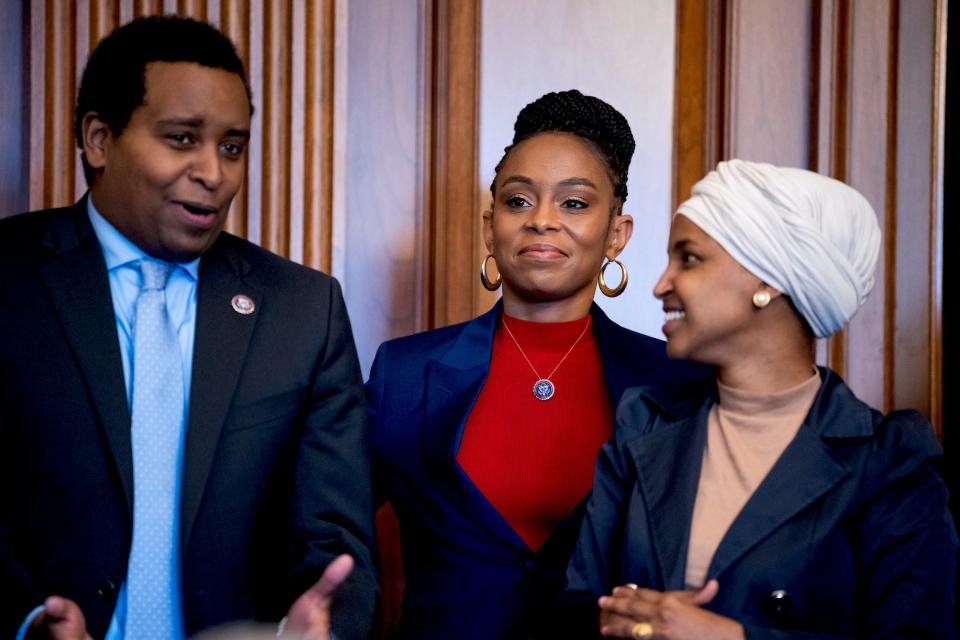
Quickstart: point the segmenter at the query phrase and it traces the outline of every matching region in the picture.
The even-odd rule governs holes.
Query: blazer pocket
[[[293,418],[301,409],[304,387],[300,387],[234,406],[231,412],[224,430],[224,435],[280,420]]]

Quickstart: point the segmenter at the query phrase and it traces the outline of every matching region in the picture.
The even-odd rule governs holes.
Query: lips
[[[178,206],[184,220],[189,226],[199,230],[209,230],[217,225],[219,216],[218,216],[220,209],[216,206],[204,203],[192,201],[174,201],[174,204]]]
[[[543,243],[539,243],[524,247],[520,250],[519,255],[537,259],[556,259],[566,257],[566,254],[558,248],[552,245]]]
[[[681,321],[685,319],[686,315],[685,311],[678,309],[664,309],[665,315],[665,322],[662,328],[663,333],[668,336],[671,331],[676,328],[677,324]]]

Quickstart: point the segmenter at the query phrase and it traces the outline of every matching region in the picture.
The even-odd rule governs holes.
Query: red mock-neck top
[[[587,494],[591,486],[597,451],[612,436],[612,412],[598,344],[591,330],[592,317],[561,323],[536,323],[503,315],[494,337],[489,374],[466,423],[457,459],[463,471],[531,550],[537,551],[557,526]],[[555,390],[550,400],[539,400],[532,391],[536,380],[549,376]],[[504,322],[513,336],[504,329]]]

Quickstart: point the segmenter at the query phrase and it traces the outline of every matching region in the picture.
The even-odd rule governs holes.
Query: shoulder
[[[666,342],[625,327],[609,319],[596,305],[592,311],[597,325],[597,332],[604,358],[614,360],[620,363],[620,369],[628,376],[628,385],[658,386],[673,389],[713,382],[715,376],[714,369],[697,363],[669,358],[666,352]]]
[[[388,360],[393,365],[412,365],[435,358],[447,350],[463,332],[473,320],[457,324],[400,337],[386,341],[379,346],[375,361],[384,364]]]
[[[34,211],[17,214],[0,220],[0,246],[3,250],[1,255],[7,257],[35,251],[35,247],[43,241],[54,221],[63,218],[71,217],[76,215],[76,206]]]
[[[234,268],[241,272],[246,272],[244,278],[253,285],[270,292],[272,297],[282,297],[294,300],[302,300],[318,296],[329,298],[332,294],[342,298],[339,283],[332,276],[277,255],[249,241],[225,232],[220,234],[216,242],[207,253],[206,259],[222,259],[235,262]]]
[[[942,450],[937,441],[932,427],[922,415],[912,410],[892,411],[885,416],[877,412],[873,412],[875,424],[874,435],[870,443],[870,452],[867,468],[867,479],[878,485],[886,485],[916,473],[940,475],[943,456]]]
[[[715,401],[715,383],[713,378],[702,378],[685,385],[646,385],[633,387],[625,391],[617,408],[615,417],[617,440],[626,441],[666,428],[672,427],[681,422],[686,422],[708,409]]]

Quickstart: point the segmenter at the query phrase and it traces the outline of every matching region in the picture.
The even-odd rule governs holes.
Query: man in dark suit
[[[178,637],[233,620],[286,621],[286,628],[324,639],[331,627],[338,638],[366,637],[377,591],[372,563],[373,527],[369,464],[365,441],[362,382],[346,310],[338,284],[332,278],[287,261],[221,231],[229,206],[242,182],[252,109],[244,68],[229,40],[210,26],[183,18],[138,19],[109,35],[90,56],[78,96],[76,130],[90,192],[75,206],[20,215],[0,222],[0,602],[0,636],[144,638],[156,635],[164,616]],[[150,357],[178,363],[161,382],[176,392],[172,410],[165,395],[144,406],[143,376],[150,372],[137,334],[148,278],[147,262],[167,274],[159,313],[173,347]],[[173,426],[171,465],[152,465],[163,447],[143,443],[138,431],[161,420]],[[166,559],[160,570],[172,590],[147,602],[155,568],[140,556]],[[166,498],[171,508],[148,511]]]

